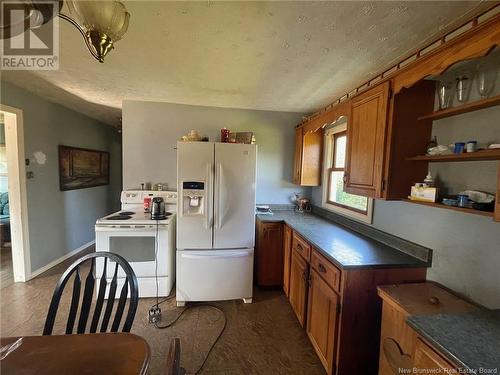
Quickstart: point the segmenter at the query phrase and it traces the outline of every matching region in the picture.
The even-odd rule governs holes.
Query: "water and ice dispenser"
[[[200,181],[184,181],[182,187],[183,187],[182,192],[182,210],[183,210],[182,214],[185,216],[201,216],[205,215],[204,209],[205,205],[205,183]]]

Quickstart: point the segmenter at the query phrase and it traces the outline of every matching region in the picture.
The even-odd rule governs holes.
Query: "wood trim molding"
[[[337,105],[326,112],[322,114],[318,117],[310,121],[303,124],[303,128],[305,133],[311,132],[315,132],[324,127],[339,120],[342,116],[348,117],[350,109],[349,101],[345,101]]]
[[[431,43],[427,43],[402,58],[398,63],[394,64],[339,98],[327,106],[317,111],[303,120],[297,127],[303,126],[308,131],[314,131],[325,125],[323,117],[328,118],[328,113],[335,113],[337,107],[347,104],[351,98],[384,81],[391,79],[395,81],[394,90],[395,94],[404,87],[408,87],[423,78],[431,74],[441,73],[447,69],[449,65],[459,60],[452,54],[457,53],[465,59],[487,55],[495,46],[500,45],[500,2],[496,1],[492,5],[476,14],[466,21],[454,26],[447,32],[439,34]],[[444,52],[451,47],[453,52],[443,58]],[[435,64],[427,67],[428,63]]]
[[[404,87],[408,88],[418,81],[430,75],[437,75],[441,74],[457,61],[485,56],[496,46],[500,45],[500,14],[485,22],[447,42],[404,68],[393,77],[393,87],[394,93],[397,93]]]

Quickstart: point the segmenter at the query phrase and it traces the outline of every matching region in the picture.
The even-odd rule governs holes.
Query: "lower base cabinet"
[[[290,303],[302,327],[305,327],[306,318],[307,300],[309,269],[308,263],[296,252],[292,250],[290,265],[289,297]]]
[[[283,289],[287,297],[289,296],[289,292],[290,270],[291,255],[292,237],[292,229],[287,225],[284,226],[283,243],[283,253],[284,257],[283,268]]]
[[[282,285],[283,281],[283,224],[280,222],[265,222],[257,221],[255,256],[256,281],[259,286],[264,287],[277,287]]]
[[[429,346],[420,339],[417,339],[413,363],[413,368],[420,369],[423,373],[440,374],[448,374],[459,373],[457,369],[447,361],[439,354],[435,351]]]
[[[409,315],[426,315],[441,314],[464,313],[478,310],[478,308],[456,296],[432,282],[426,282],[401,285],[387,285],[378,287],[378,294],[383,302],[380,340],[379,375],[398,375],[404,373],[415,373],[414,369],[422,370],[417,373],[444,374],[459,373],[451,371],[453,367],[438,353],[419,337],[416,331],[407,324],[406,320]]]
[[[321,277],[313,268],[309,278],[309,285],[307,319],[307,324],[306,331],[317,354],[328,374],[333,374],[334,370],[334,359],[338,320],[340,309],[340,298]]]
[[[305,330],[328,375],[377,375],[378,365],[382,303],[377,294],[377,286],[382,285],[423,282],[426,277],[426,268],[371,268],[341,269],[295,231],[280,223],[284,229],[280,231],[274,225],[264,226],[265,221],[257,219],[257,234],[266,246],[259,249],[273,249],[273,251],[260,252],[256,255],[266,254],[259,260],[263,262],[272,253],[281,252],[281,270],[283,285],[291,306],[301,325]],[[264,263],[257,261],[257,268]],[[273,261],[273,271],[277,262]],[[269,237],[263,235],[266,226],[266,233]],[[277,245],[281,241],[281,248]]]

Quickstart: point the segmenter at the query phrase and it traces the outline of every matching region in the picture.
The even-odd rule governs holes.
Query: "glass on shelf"
[[[476,76],[477,88],[479,94],[483,99],[489,97],[494,90],[498,71],[498,67],[491,58],[489,59],[486,58],[478,64]]]
[[[467,102],[469,97],[471,86],[472,75],[470,73],[466,72],[462,72],[457,76],[456,81],[456,86],[457,100],[461,103]]]
[[[438,80],[437,91],[438,89],[439,108],[440,110],[449,108],[451,105],[453,95],[453,91],[452,89],[453,85],[451,81],[445,78],[439,81]]]

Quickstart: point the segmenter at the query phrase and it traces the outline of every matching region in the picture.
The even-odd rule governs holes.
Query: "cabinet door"
[[[351,102],[351,115],[348,122],[347,131],[348,145],[346,159],[346,166],[344,178],[345,184],[345,192],[370,197],[380,197],[382,192],[382,182],[385,147],[385,139],[387,124],[387,118],[389,94],[389,82],[385,82],[370,90],[354,98]]]
[[[283,281],[283,223],[261,223],[258,232],[258,244],[256,253],[257,263],[257,285],[266,287],[273,286],[281,286]]]
[[[283,248],[284,259],[283,274],[283,289],[287,297],[289,294],[290,272],[291,253],[292,239],[292,231],[289,226],[285,225],[284,229]]]
[[[338,321],[339,301],[339,297],[318,274],[314,269],[311,270],[308,301],[307,326],[307,333],[317,354],[326,370],[328,374],[333,374],[336,337],[336,332]]]
[[[323,138],[324,131],[322,129],[315,132],[304,132],[303,127],[299,128],[296,128],[295,139],[294,170],[293,168],[293,183],[302,186],[319,186],[321,182],[322,154]]]
[[[307,295],[308,265],[302,257],[294,251],[292,251],[291,259],[290,272],[289,301],[302,327],[305,325]]]
[[[293,178],[293,183],[299,185],[301,184],[301,177],[302,159],[303,137],[303,132],[302,128],[296,128],[295,133],[295,151],[294,155]]]
[[[303,135],[301,172],[300,178],[301,182],[300,185],[305,186],[319,186],[321,182],[322,155],[323,135],[324,133],[322,129],[315,132],[308,132]]]
[[[427,373],[442,373],[446,374],[457,373],[452,371],[457,371],[456,369],[428,345],[419,339],[418,338],[416,345],[415,353],[414,358],[413,367],[420,370],[426,370],[431,371]]]

